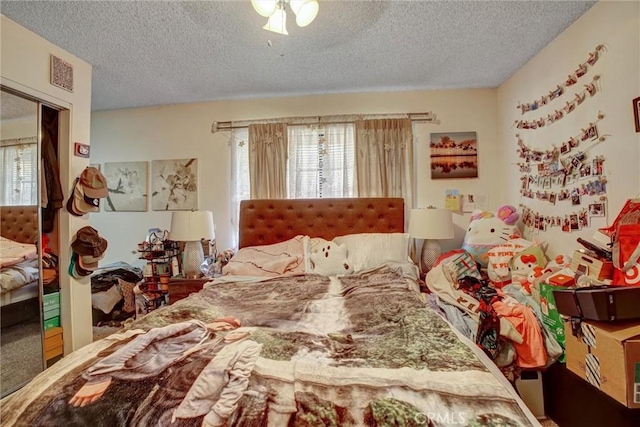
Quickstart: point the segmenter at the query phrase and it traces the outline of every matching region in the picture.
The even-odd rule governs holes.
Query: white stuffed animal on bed
[[[325,241],[320,244],[315,246],[313,250],[310,254],[310,258],[312,265],[312,269],[313,273],[327,276],[348,274],[353,272],[353,268],[347,257],[348,253],[346,244],[339,245],[332,241]]]
[[[498,209],[497,214],[477,210],[472,213],[471,220],[463,242],[462,248],[471,254],[475,261],[481,264],[482,267],[487,267],[488,261],[488,256],[487,252],[492,248],[505,243],[511,239],[521,237],[521,233],[516,224],[519,217],[514,206],[505,205]]]

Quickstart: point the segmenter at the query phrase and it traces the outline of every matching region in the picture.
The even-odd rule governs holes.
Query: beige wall
[[[505,173],[504,188],[506,198],[516,203],[522,203],[545,215],[563,215],[576,210],[567,200],[554,205],[533,199],[522,199],[519,194],[520,174],[517,168],[516,133],[521,135],[525,144],[533,148],[544,150],[577,134],[589,123],[596,120],[600,111],[606,116],[597,125],[599,133],[611,135],[605,141],[588,152],[588,160],[597,155],[605,156],[604,168],[607,181],[608,217],[593,219],[591,227],[569,234],[562,232],[556,227],[539,234],[526,233],[530,236],[549,243],[549,254],[570,253],[579,246],[576,242],[577,237],[589,238],[600,227],[613,220],[627,198],[637,196],[640,192],[640,133],[636,133],[633,124],[632,99],[640,95],[640,2],[602,2],[597,4],[533,58],[498,90],[498,100],[501,165]],[[593,68],[562,96],[536,111],[523,115],[515,108],[519,101],[526,102],[539,98],[567,78],[598,44],[604,44],[607,48]],[[571,113],[552,125],[539,130],[519,130],[512,127],[514,120],[542,116],[561,108],[586,83],[596,74],[600,75],[600,91],[592,98],[588,98]],[[582,197],[582,208],[597,197]],[[578,147],[582,149],[590,145],[585,144]]]
[[[437,116],[441,124],[416,124],[416,205],[422,207],[429,205],[444,206],[444,193],[446,189],[457,188],[462,192],[480,192],[489,196],[492,207],[500,203],[499,188],[493,184],[500,178],[501,169],[496,161],[497,149],[496,90],[461,90],[328,95],[203,103],[97,112],[92,115],[92,163],[119,161],[137,161],[195,157],[199,159],[199,209],[214,211],[218,249],[226,249],[231,243],[230,224],[230,154],[228,146],[229,133],[210,134],[212,121],[255,119],[274,117],[349,114],[399,113],[433,111]],[[478,179],[432,181],[430,177],[428,151],[429,133],[444,131],[477,131],[480,149]],[[109,240],[109,249],[103,263],[121,260],[131,263],[137,262],[137,256],[131,252],[145,236],[148,228],[157,227],[169,229],[171,213],[150,211],[137,213],[103,212],[92,214],[91,221]],[[460,247],[468,219],[457,214],[455,220],[459,224],[456,239],[446,243],[451,247]]]
[[[72,141],[90,143],[91,66],[83,61],[12,21],[4,16],[0,16],[1,46],[1,58],[0,73],[2,85],[6,86],[59,107],[67,109],[61,115],[60,165],[62,186],[66,193],[74,177],[79,174],[88,162],[84,159],[73,156]],[[60,214],[60,268],[62,315],[62,324],[64,331],[65,354],[92,342],[91,304],[89,279],[84,279],[80,282],[70,278],[66,271],[70,258],[69,243],[76,230],[90,223],[88,215],[83,218],[72,217],[63,210]],[[49,84],[50,60],[51,53],[72,64],[74,68],[74,92],[71,93]]]

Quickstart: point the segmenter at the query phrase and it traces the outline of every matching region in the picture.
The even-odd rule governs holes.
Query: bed
[[[2,403],[2,426],[88,425],[97,426],[135,425],[208,426],[366,426],[485,425],[528,426],[539,424],[487,356],[425,305],[416,289],[416,267],[406,259],[395,259],[389,251],[398,242],[409,243],[404,232],[404,208],[403,199],[324,199],[316,200],[254,200],[241,202],[240,249],[234,257],[259,264],[261,257],[277,256],[269,277],[227,275],[208,283],[201,292],[155,311],[136,321],[126,330],[71,353]],[[308,273],[346,246],[351,255],[348,274],[326,275]],[[368,251],[367,240],[377,245],[371,258],[358,258],[358,251]],[[355,268],[352,264],[365,263],[379,255],[376,265]],[[282,276],[282,257],[289,259]],[[319,238],[336,240],[328,245]],[[308,258],[315,260],[309,271]]]
[[[19,313],[23,310],[14,310],[18,303],[35,305],[37,313],[37,299],[39,292],[39,270],[36,247],[34,245],[38,238],[38,217],[37,206],[2,206],[0,210],[0,235],[3,239],[0,243],[4,249],[6,245],[14,243],[12,252],[15,256],[12,261],[6,260],[8,250],[2,250],[3,265],[7,263],[12,265],[0,268],[0,305],[3,309],[2,323],[4,327],[14,323],[13,312]],[[17,244],[25,244],[22,248],[16,248]]]

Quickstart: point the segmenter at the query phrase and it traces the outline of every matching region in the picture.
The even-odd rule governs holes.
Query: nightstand
[[[169,304],[173,304],[178,301],[186,297],[203,289],[204,284],[212,280],[211,278],[204,277],[202,278],[191,279],[185,278],[171,278],[169,282]]]

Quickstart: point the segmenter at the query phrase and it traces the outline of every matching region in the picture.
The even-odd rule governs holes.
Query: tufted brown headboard
[[[265,199],[245,200],[240,203],[239,247],[263,245],[281,242],[301,234],[313,237],[320,237],[330,240],[337,236],[360,233],[404,233],[404,198],[329,198],[327,199]]]
[[[38,238],[39,233],[38,220],[38,206],[0,206],[0,235],[4,237],[17,242],[34,244]]]

